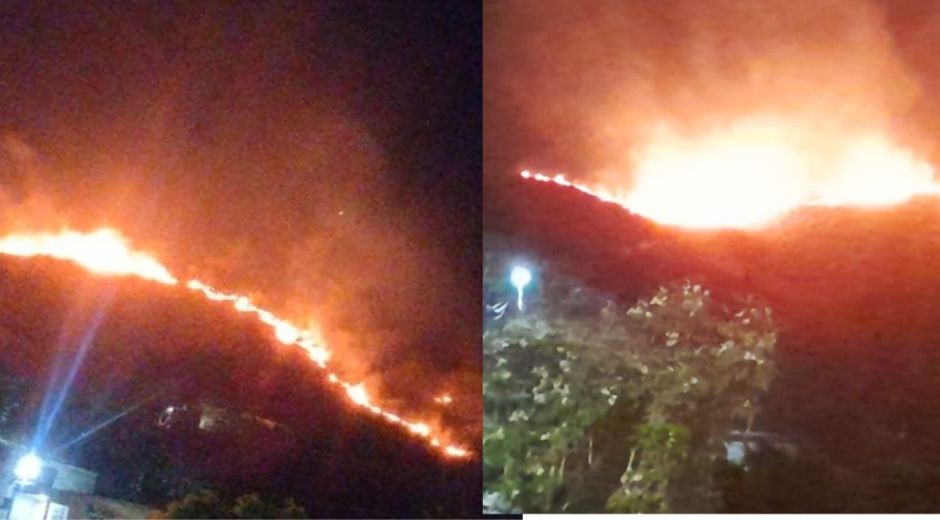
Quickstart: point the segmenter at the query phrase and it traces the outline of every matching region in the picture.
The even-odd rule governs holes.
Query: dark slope
[[[395,428],[351,409],[323,379],[323,374],[296,349],[279,346],[253,321],[221,305],[213,304],[188,291],[129,278],[98,278],[71,264],[45,259],[18,259],[0,255],[0,363],[6,371],[25,378],[30,384],[16,428],[20,433],[32,432],[56,358],[66,361],[60,373],[65,373],[83,335],[92,330],[97,315],[101,319],[62,411],[50,432],[47,449],[62,443],[117,412],[144,401],[134,412],[63,452],[61,456],[100,473],[99,483],[104,493],[161,506],[174,495],[203,484],[233,493],[247,491],[294,496],[315,516],[393,516],[478,509],[479,474],[474,465],[446,462]],[[287,434],[261,434],[240,428],[212,435],[193,429],[164,430],[155,426],[159,413],[169,405],[201,401],[270,418],[287,426]]]
[[[626,212],[620,207],[599,202],[575,190],[551,184],[526,181],[518,177],[510,181],[485,179],[484,230],[488,233],[499,233],[510,237],[514,247],[521,251],[530,251],[550,261],[562,270],[578,276],[589,285],[617,291],[625,298],[637,297],[655,286],[661,280],[680,276],[696,269],[688,264],[693,258],[679,254],[676,239],[652,222]]]
[[[569,189],[519,180],[488,189],[484,223],[487,232],[505,234],[516,253],[534,253],[593,287],[615,292],[628,302],[661,284],[681,277],[703,282],[718,295],[753,294],[773,307],[780,327],[778,378],[766,404],[762,427],[786,431],[820,447],[833,457],[859,461],[871,456],[929,465],[940,462],[940,418],[932,398],[940,392],[940,292],[940,204],[934,199],[919,199],[890,210],[869,211],[849,209],[813,208],[799,210],[763,232],[690,232],[664,227]]]

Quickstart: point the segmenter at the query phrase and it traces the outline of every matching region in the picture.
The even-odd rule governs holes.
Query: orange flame
[[[220,292],[197,280],[191,280],[186,284],[189,289],[200,292],[209,300],[220,302],[230,302],[235,310],[245,313],[254,313],[262,323],[269,325],[274,331],[276,339],[286,345],[295,345],[305,350],[313,361],[324,369],[330,357],[330,352],[324,347],[317,344],[312,333],[301,329],[287,321],[276,317],[273,313],[257,306],[251,302],[249,298],[239,295]]]
[[[103,229],[85,234],[68,230],[58,233],[14,234],[0,239],[0,254],[24,257],[47,256],[74,262],[96,274],[135,276],[168,285],[179,283],[164,266],[151,256],[131,249],[121,234],[113,229]],[[200,294],[210,301],[228,303],[238,312],[254,314],[260,322],[270,327],[279,342],[303,349],[314,363],[326,370],[331,354],[327,348],[321,345],[315,334],[277,316],[272,312],[257,306],[246,296],[221,292],[198,280],[190,280],[185,284],[188,289]],[[448,457],[466,458],[472,455],[469,451],[452,444],[445,444],[426,423],[407,420],[374,404],[363,383],[353,384],[345,381],[333,372],[327,371],[328,381],[343,387],[350,403],[368,410],[390,423],[400,425],[404,430],[425,440],[428,444]]]
[[[801,206],[887,206],[906,201],[915,196],[940,194],[940,185],[935,181],[933,167],[878,133],[861,132],[848,136],[830,136],[817,131],[803,131],[799,125],[788,126],[778,121],[746,120],[735,125],[697,138],[680,137],[669,133],[662,133],[641,149],[635,158],[633,184],[629,189],[614,190],[609,187],[574,183],[559,175],[553,177],[522,171],[524,178],[573,187],[599,199],[616,204],[661,223],[690,228],[759,228]],[[618,182],[607,175],[610,185]]]
[[[34,234],[12,234],[0,240],[0,253],[22,257],[45,256],[72,261],[97,274],[110,275],[131,275],[173,286],[177,281],[166,268],[149,255],[132,250],[119,232],[106,228],[85,234],[67,230],[57,234],[44,233]]]

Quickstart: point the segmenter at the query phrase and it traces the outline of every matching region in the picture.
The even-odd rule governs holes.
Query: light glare
[[[42,468],[42,462],[40,458],[32,452],[30,452],[20,458],[17,463],[14,470],[14,475],[19,481],[26,482],[31,482],[35,480],[40,476]]]
[[[532,279],[532,274],[530,270],[522,266],[515,266],[512,270],[510,276],[510,280],[512,284],[517,290],[517,306],[520,311],[524,311],[524,303],[523,299],[524,291],[524,287],[530,283]]]

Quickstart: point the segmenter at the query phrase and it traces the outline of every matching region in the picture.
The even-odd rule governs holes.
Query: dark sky
[[[196,275],[223,288],[251,293],[258,302],[304,324],[319,327],[335,352],[339,367],[408,406],[430,397],[426,384],[452,389],[472,409],[479,406],[480,161],[481,77],[480,9],[472,2],[216,2],[97,2],[4,2],[0,10],[0,189],[3,231],[114,226],[181,276]]]

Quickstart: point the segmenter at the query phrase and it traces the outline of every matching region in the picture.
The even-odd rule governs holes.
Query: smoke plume
[[[502,175],[515,173],[521,167],[569,172],[584,180],[629,189],[631,169],[641,154],[662,136],[698,136],[736,126],[739,121],[778,121],[788,128],[786,138],[812,148],[818,136],[870,131],[886,134],[928,156],[934,152],[923,116],[926,58],[911,51],[923,48],[928,35],[917,20],[938,16],[935,8],[913,14],[914,4],[847,0],[813,0],[750,2],[745,0],[637,2],[597,1],[572,3],[521,0],[488,4],[485,13],[485,93],[487,161]]]

